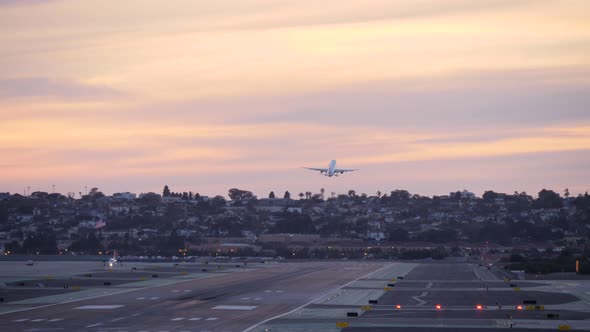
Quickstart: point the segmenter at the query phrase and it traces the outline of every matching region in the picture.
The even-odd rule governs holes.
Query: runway
[[[40,265],[33,271],[19,266],[0,269],[1,279],[5,286],[0,289],[0,295],[6,300],[0,304],[0,325],[3,331],[163,332],[296,331],[463,331],[479,330],[494,331],[510,328],[514,330],[555,330],[563,324],[574,330],[590,330],[590,284],[584,281],[503,281],[498,274],[476,265],[462,262],[422,262],[318,261],[240,265],[231,263],[193,264],[141,264],[130,263],[111,272],[100,266],[92,265],[68,269],[67,264],[60,270],[52,269],[53,275],[44,275],[45,266]]]
[[[590,290],[590,284],[581,282],[556,286],[552,282],[504,281],[498,275],[475,264],[435,262],[415,264],[403,275],[394,266],[379,277],[362,278],[351,285],[341,289],[342,297],[348,294],[352,298],[345,300],[333,300],[314,303],[296,313],[271,321],[264,326],[271,331],[307,330],[312,331],[330,330],[337,331],[343,326],[342,331],[466,331],[481,330],[492,331],[510,329],[517,330],[557,330],[560,326],[574,330],[590,330],[590,306],[587,300],[583,300],[578,296],[580,289]],[[363,292],[373,292],[373,296],[368,297],[361,303],[353,301],[352,297]],[[531,307],[525,304],[535,302]]]
[[[81,289],[92,289],[93,285],[101,284],[96,278],[121,281],[132,279],[133,283],[111,284],[108,289],[113,293],[97,294],[98,297],[82,300],[67,300],[63,303],[44,303],[42,299],[49,302],[53,297],[29,298],[35,304],[21,304],[15,311],[33,307],[28,310],[0,315],[1,331],[125,331],[129,332],[150,331],[242,331],[264,320],[290,311],[344,284],[383,267],[387,263],[329,262],[282,263],[243,269],[231,268],[199,277],[202,266],[188,266],[184,269],[164,268],[152,269],[160,274],[152,280],[142,280],[153,272],[130,272],[131,267],[113,272],[93,272],[93,277],[85,277],[83,273],[71,279],[64,277],[47,280],[48,287],[35,290],[28,288],[36,282],[26,282],[22,293],[41,291],[69,280],[71,284],[80,284]],[[10,300],[1,304],[11,309]],[[81,283],[92,279],[92,285]],[[161,284],[149,285],[156,280]],[[208,270],[217,269],[209,265]],[[68,296],[74,291],[67,290]],[[167,271],[170,276],[163,276]]]

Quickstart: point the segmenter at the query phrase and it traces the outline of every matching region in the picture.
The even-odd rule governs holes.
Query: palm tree
[[[305,196],[301,191],[299,194],[300,200],[303,199],[304,195]]]

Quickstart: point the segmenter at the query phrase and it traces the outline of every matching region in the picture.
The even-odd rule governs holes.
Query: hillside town
[[[140,256],[191,256],[195,255],[252,256],[261,255],[288,258],[435,258],[448,255],[485,258],[528,253],[557,255],[563,251],[585,254],[589,246],[587,239],[590,232],[590,198],[588,194],[571,197],[566,188],[562,196],[554,191],[544,189],[535,197],[524,192],[509,194],[486,191],[481,198],[466,190],[453,192],[448,195],[428,197],[410,193],[405,190],[394,190],[388,193],[358,194],[352,189],[346,194],[326,194],[322,188],[319,193],[269,193],[268,197],[258,198],[249,191],[233,188],[228,193],[229,200],[221,196],[209,197],[190,192],[174,193],[166,186],[160,195],[152,192],[139,194],[124,192],[107,196],[95,187],[84,195],[34,192],[27,195],[0,193],[0,248],[4,255],[19,254],[106,255],[115,250],[122,254]]]

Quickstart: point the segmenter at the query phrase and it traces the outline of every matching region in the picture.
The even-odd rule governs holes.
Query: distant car
[[[33,260],[29,260],[24,263],[28,266],[33,266],[34,264]]]

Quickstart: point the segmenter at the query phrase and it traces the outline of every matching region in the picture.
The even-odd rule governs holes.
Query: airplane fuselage
[[[326,176],[331,177],[335,175],[336,164],[336,160],[332,160],[329,164],[328,169]]]

